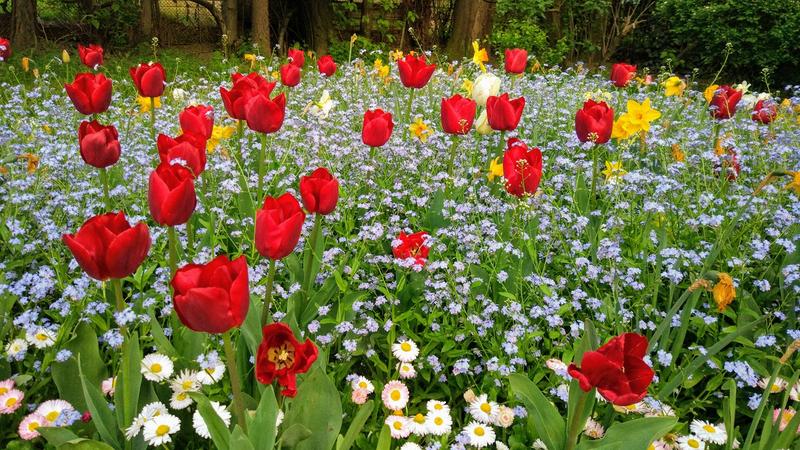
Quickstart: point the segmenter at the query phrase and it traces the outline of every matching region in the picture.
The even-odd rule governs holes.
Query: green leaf
[[[153,310],[151,308],[148,312],[150,319],[150,333],[154,340],[157,348],[162,353],[172,358],[178,357],[178,352],[166,337],[160,324],[157,319]]]
[[[74,440],[70,441],[58,446],[58,450],[112,450],[114,448],[105,443],[93,440],[79,438]]]
[[[251,296],[250,301],[250,306],[246,318],[240,329],[251,355],[256,355],[260,344],[262,335],[261,320],[262,306],[260,301]]]
[[[76,328],[74,337],[63,347],[72,352],[73,357],[63,362],[54,362],[52,366],[52,376],[61,398],[69,402],[78,410],[84,411],[88,408],[81,389],[81,380],[79,374],[77,357],[79,354],[83,372],[91,384],[98,386],[106,376],[105,363],[100,356],[98,342],[95,331],[89,323],[81,322]]]
[[[269,450],[273,449],[276,439],[277,429],[276,425],[278,413],[278,407],[274,392],[272,385],[269,385],[262,393],[260,401],[253,418],[248,425],[250,441],[255,448],[261,450]]]
[[[608,429],[604,437],[598,440],[582,440],[578,445],[578,450],[598,449],[607,450],[630,449],[647,449],[652,442],[668,433],[677,423],[677,417],[646,417],[615,424]]]
[[[81,368],[81,358],[78,354],[78,368],[81,385],[82,390],[87,407],[92,416],[92,422],[95,426],[102,439],[116,448],[121,448],[118,438],[117,423],[114,415],[110,409],[98,385],[93,383],[86,377]]]
[[[117,422],[124,427],[129,426],[132,422],[138,411],[138,403],[142,377],[141,370],[141,355],[138,334],[134,331],[125,341],[123,348],[122,357],[117,378],[114,399],[116,407],[116,412]]]
[[[389,426],[384,424],[380,433],[377,445],[376,450],[390,450],[391,446],[391,438]]]
[[[286,423],[288,427],[299,423],[313,432],[311,436],[297,445],[298,450],[319,450],[332,448],[338,436],[342,422],[342,414],[341,397],[333,382],[322,370],[318,361],[303,380],[299,382],[298,393],[286,415]]]
[[[245,434],[239,425],[236,425],[231,435],[230,442],[230,448],[238,450],[254,450],[257,448],[260,450],[271,450],[273,447],[254,447],[254,446]],[[259,434],[258,431],[254,434]]]
[[[570,383],[569,387],[568,406],[568,417],[566,423],[571,424],[575,415],[578,414],[579,423],[581,427],[580,431],[593,410],[596,401],[595,390],[593,389],[587,393],[582,390],[578,381],[574,378]],[[581,340],[576,343],[575,348],[575,352],[573,361],[579,364],[582,360],[584,353],[594,350],[597,344],[597,337],[593,326],[590,321],[584,321],[584,332]],[[583,398],[583,407],[579,412],[578,408]]]
[[[231,439],[231,434],[220,417],[213,408],[209,401],[203,394],[197,393],[189,393],[192,399],[197,402],[197,408],[207,427],[212,441],[218,450],[228,450]]]
[[[70,429],[61,427],[40,427],[36,429],[45,439],[50,444],[56,447],[58,447],[67,442],[79,439],[77,435],[73,433]]]
[[[312,432],[302,424],[296,423],[286,428],[286,429],[281,435],[280,441],[282,446],[289,448],[296,448],[301,442],[305,441],[312,436]]]
[[[339,446],[337,450],[349,450],[355,441],[372,412],[374,408],[374,400],[370,400],[360,407]]]
[[[536,432],[548,448],[557,449],[563,448],[565,444],[565,424],[564,420],[553,403],[546,398],[539,389],[526,375],[517,373],[509,376],[511,389],[521,400],[529,412],[529,424],[533,424]]]

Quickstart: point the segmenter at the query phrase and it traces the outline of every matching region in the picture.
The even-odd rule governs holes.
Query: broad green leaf
[[[158,351],[172,358],[176,358],[178,356],[178,352],[166,337],[163,332],[163,330],[155,315],[154,311],[152,309],[148,311],[150,318],[150,333],[154,340]]]
[[[64,348],[72,352],[73,357],[63,362],[54,362],[52,366],[52,376],[61,398],[71,403],[77,410],[84,411],[88,408],[82,392],[78,366],[78,358],[79,354],[83,372],[92,385],[98,386],[106,376],[105,363],[100,356],[98,342],[95,331],[89,323],[81,322],[76,328],[74,337],[68,342]]]
[[[199,393],[190,393],[191,398],[197,402],[197,408],[207,427],[212,441],[218,450],[228,450],[231,439],[231,433],[205,396]]]
[[[245,434],[239,425],[236,425],[230,438],[230,448],[238,450],[255,450],[256,448],[259,450],[271,450],[273,447],[254,447],[254,446]],[[258,434],[260,430],[253,430]]]
[[[104,442],[111,444],[114,448],[120,448],[120,444],[118,439],[117,422],[114,415],[110,409],[98,385],[91,382],[83,373],[81,367],[81,359],[79,354],[78,359],[78,368],[81,385],[82,390],[87,407],[92,416],[92,421]]]
[[[361,431],[364,425],[370,416],[374,408],[374,400],[370,400],[360,407],[339,446],[337,450],[349,450],[350,448]]]
[[[643,450],[647,449],[652,442],[668,433],[677,423],[677,417],[646,417],[612,425],[606,432],[605,436],[598,440],[583,439],[578,445],[578,450],[600,449],[605,450],[618,450],[622,449]]]
[[[68,428],[60,427],[40,427],[36,430],[44,437],[48,444],[58,447],[65,443],[80,438]]]
[[[286,426],[290,427],[296,424],[300,424],[313,431],[312,436],[296,445],[299,450],[319,450],[332,448],[337,438],[342,424],[342,414],[341,397],[335,385],[320,367],[320,362],[316,362],[303,381],[298,379],[298,393],[292,403],[291,408],[286,414]]]
[[[74,440],[70,441],[58,446],[58,450],[112,450],[114,448],[105,443],[93,440],[79,438]]]
[[[280,437],[281,447],[292,448],[298,448],[297,446],[312,436],[312,432],[302,424],[297,423],[287,427]]]
[[[122,357],[117,378],[114,398],[116,409],[117,422],[124,427],[129,426],[132,422],[138,411],[139,396],[141,385],[142,376],[141,371],[141,355],[138,334],[134,331],[125,341],[123,348]]]
[[[388,425],[383,425],[378,441],[377,445],[376,450],[390,450],[391,446],[391,439],[390,430]]]
[[[245,320],[240,329],[251,355],[256,355],[262,338],[261,321],[262,305],[260,299],[251,296],[250,301],[250,306]]]
[[[249,435],[250,441],[255,448],[261,450],[270,450],[274,447],[276,440],[277,429],[276,425],[278,413],[278,407],[274,392],[272,385],[269,385],[262,393],[260,401],[253,418],[248,425]]]
[[[546,398],[539,389],[526,375],[517,373],[509,376],[511,389],[521,400],[527,409],[530,416],[530,421],[534,426],[536,433],[548,448],[557,449],[563,448],[565,444],[565,424],[564,420],[553,403]]]

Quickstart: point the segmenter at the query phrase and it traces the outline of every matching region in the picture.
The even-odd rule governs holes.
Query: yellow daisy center
[[[444,422],[442,418],[440,417],[435,417],[433,421],[437,426],[441,426]]]
[[[425,419],[423,415],[419,413],[415,415],[414,420],[416,423],[423,424],[425,421]]]
[[[485,432],[484,428],[479,426],[480,427],[476,427],[474,431],[475,435],[480,436],[484,436]]]
[[[40,332],[35,335],[35,338],[40,341],[46,341],[48,338],[46,334]]]
[[[48,421],[53,422],[59,417],[60,413],[59,411],[52,411],[48,413],[45,416]]]
[[[403,351],[407,352],[411,351],[412,347],[411,346],[408,342],[402,342],[400,346]]]
[[[402,424],[401,421],[397,420],[393,422],[393,425],[394,429],[399,430],[403,429],[402,428]]]
[[[163,436],[167,434],[170,430],[169,426],[163,424],[158,426],[155,432],[157,436]]]
[[[362,381],[358,383],[359,387],[363,389],[367,388],[367,386],[366,382]]]
[[[393,390],[390,394],[390,398],[395,401],[396,401],[400,400],[401,396],[401,393],[397,390]]]
[[[0,386],[0,395],[2,395],[8,392],[9,390],[8,388]]]
[[[159,373],[162,371],[162,367],[159,363],[155,363],[150,366],[150,370],[154,373]]]
[[[186,380],[182,382],[182,387],[184,390],[188,390],[192,388],[193,386],[193,382],[190,380]]]
[[[716,432],[716,428],[711,425],[710,425],[707,424],[702,427],[706,432],[711,433],[712,433]]]
[[[40,424],[37,422],[32,422],[28,424],[28,430],[30,431],[34,431],[40,427]]]
[[[490,411],[491,413],[491,405],[487,403],[484,403],[480,405],[480,410],[488,414]]]
[[[11,397],[6,400],[5,405],[7,408],[11,408],[12,407],[16,404],[18,399],[14,397]]]
[[[689,438],[687,441],[687,445],[692,448],[700,448],[700,444],[698,440]]]

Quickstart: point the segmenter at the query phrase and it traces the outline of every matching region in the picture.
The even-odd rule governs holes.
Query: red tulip
[[[500,131],[511,131],[516,129],[520,120],[525,103],[525,98],[521,97],[510,101],[508,94],[505,93],[500,96],[490,96],[487,100],[487,120],[492,129]]]
[[[212,136],[214,121],[214,112],[213,107],[206,105],[187,106],[179,115],[179,122],[183,133],[191,133],[198,136],[202,136],[206,141]]]
[[[338,201],[339,193],[339,184],[336,178],[325,168],[318,168],[308,176],[301,177],[299,187],[303,205],[308,212],[324,215],[330,214],[335,208]]]
[[[475,117],[477,105],[475,101],[456,94],[448,99],[442,98],[441,103],[441,121],[443,129],[446,133],[463,135],[468,133],[472,128]]]
[[[0,37],[0,62],[7,61],[11,56],[12,52],[10,42],[8,39]]]
[[[615,63],[612,67],[610,78],[614,85],[621,88],[627,86],[630,81],[634,78],[637,69],[637,65],[632,65],[621,63]]]
[[[285,116],[286,96],[282,93],[272,99],[269,98],[269,94],[265,91],[255,92],[248,102],[245,108],[245,117],[249,128],[257,132],[266,133],[270,133],[278,131],[281,127]]]
[[[588,392],[595,387],[602,396],[615,405],[626,406],[639,402],[646,396],[648,387],[654,376],[653,370],[645,363],[643,359],[647,351],[648,343],[647,338],[641,335],[633,333],[627,333],[613,338],[597,350],[584,353],[579,368],[573,362],[568,369],[569,374],[579,382],[581,388],[584,392]]]
[[[134,273],[144,260],[150,250],[151,240],[147,225],[141,222],[132,227],[127,221],[123,212],[115,213],[112,212],[96,216],[87,220],[74,235],[70,234],[63,235],[62,240],[66,244],[81,267],[89,276],[98,280],[104,281],[110,278],[118,279],[126,277]]]
[[[150,174],[149,183],[148,201],[151,214],[157,223],[167,226],[174,226],[186,223],[190,218],[196,207],[197,202],[195,188],[193,180],[193,175],[190,169],[178,164],[172,165],[163,162]]]
[[[317,63],[319,72],[327,77],[331,76],[337,71],[337,66],[333,59],[332,55],[325,55],[319,59]]]
[[[116,163],[120,156],[120,145],[118,139],[118,133],[116,129],[113,125],[104,126],[95,120],[90,122],[84,121],[79,126],[78,134],[81,156],[86,163],[97,168],[106,168]]]
[[[516,48],[514,49],[505,49],[505,68],[506,72],[516,74],[524,73],[527,63],[528,52],[523,49]]]
[[[382,109],[367,110],[364,115],[362,130],[362,142],[371,147],[379,147],[385,144],[389,139],[393,130],[394,125],[391,113],[383,111]]]
[[[166,74],[164,69],[160,63],[143,63],[138,66],[130,68],[130,75],[141,97],[160,97],[163,93],[166,82]]]
[[[288,48],[288,54],[289,62],[293,65],[301,69],[304,67],[305,59],[304,52],[300,49]]]
[[[759,100],[756,104],[753,111],[752,116],[752,120],[759,122],[763,124],[768,124],[772,122],[777,116],[777,107],[776,103],[772,100]]]
[[[206,161],[206,145],[205,141],[202,137],[189,133],[185,133],[174,139],[166,135],[160,134],[157,139],[157,146],[161,163],[171,164],[179,163],[192,171],[193,176],[196,178],[200,176],[205,169]]]
[[[258,251],[262,256],[275,260],[281,259],[292,253],[299,240],[305,218],[305,214],[296,199],[290,193],[286,193],[276,199],[270,196],[266,197],[262,208],[257,211],[256,215],[255,244]]]
[[[417,56],[409,54],[397,61],[398,69],[401,81],[405,87],[418,89],[422,88],[427,84],[436,68],[436,64],[427,64],[424,54]]]
[[[301,77],[301,71],[299,67],[291,63],[287,63],[280,67],[281,82],[282,84],[289,87],[293,87],[299,84]]]
[[[103,64],[104,49],[100,45],[94,44],[85,47],[78,43],[78,51],[79,57],[82,63],[91,69],[95,70]]]
[[[246,105],[257,90],[269,96],[277,83],[269,82],[257,73],[251,73],[246,76],[238,73],[231,74],[233,85],[231,91],[221,87],[220,92],[224,105],[229,115],[233,118],[239,120],[245,120],[246,116]]]
[[[575,122],[575,128],[578,139],[582,142],[592,142],[596,144],[602,144],[608,142],[612,134],[614,119],[614,111],[604,102],[596,102],[590,99],[585,102],[583,108],[576,113]]]
[[[82,114],[89,115],[101,113],[107,110],[111,102],[112,82],[102,74],[81,73],[76,75],[73,83],[64,85],[67,93],[76,109]]]
[[[425,265],[429,254],[429,247],[426,242],[429,236],[427,232],[421,231],[409,235],[404,232],[400,232],[395,241],[392,242],[392,251],[395,258],[404,260],[412,258],[415,265],[421,266]]]
[[[728,85],[724,85],[716,90],[710,104],[712,117],[719,120],[729,119],[736,113],[737,105],[742,97],[742,92],[733,88]]]
[[[506,181],[505,186],[506,190],[511,194],[518,197],[534,194],[538,188],[542,174],[542,155],[538,147],[529,150],[526,144],[517,138],[508,139],[507,147],[503,159],[503,175]]]
[[[245,255],[231,261],[223,254],[204,265],[200,264],[189,264],[177,270],[171,282],[174,292],[174,308],[181,322],[190,329],[199,332],[221,334],[240,326],[247,315],[250,301],[249,297],[248,270]]]
[[[258,349],[256,360],[256,376],[258,381],[263,384],[270,384],[276,379],[284,388],[281,392],[284,396],[295,397],[297,393],[296,382],[296,374],[307,372],[318,356],[318,349],[308,338],[302,343],[296,339],[292,330],[286,324],[279,322],[264,326],[262,331],[263,339]]]

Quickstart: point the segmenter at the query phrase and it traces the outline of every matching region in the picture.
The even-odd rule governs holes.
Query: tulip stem
[[[262,324],[266,325],[270,314],[269,315],[271,305],[273,298],[273,287],[274,279],[276,272],[276,260],[270,259],[269,271],[268,272],[265,296],[265,299],[263,307],[261,322]]]
[[[173,228],[171,225],[168,229],[168,235],[169,257],[169,264],[171,277],[175,276],[177,265],[177,240],[174,226]]]
[[[585,408],[587,399],[589,394],[581,392],[580,396],[568,430],[565,450],[573,450],[576,448],[578,437],[585,424],[585,417],[583,413]]]
[[[263,197],[263,182],[265,167],[266,152],[267,142],[267,134],[262,132],[261,139],[261,145],[259,153],[258,166],[258,186],[256,191],[257,195],[256,203],[259,203]]]
[[[155,108],[156,108],[155,103],[155,98],[150,96],[149,101],[150,99],[150,103],[151,131],[151,137],[152,141],[156,141],[155,123],[156,119]]]
[[[233,393],[234,407],[234,411],[236,415],[238,424],[246,434],[247,428],[245,417],[244,406],[242,396],[240,376],[236,364],[236,356],[231,342],[230,331],[223,333],[224,348],[226,356],[226,364],[230,375],[231,385]]]
[[[125,308],[125,303],[123,297],[122,284],[122,280],[116,278],[111,280],[115,293],[116,309],[117,312],[122,312]],[[126,327],[120,325],[120,331],[124,339],[127,334]]]
[[[237,122],[237,143],[238,151],[236,156],[239,160],[241,165],[243,160],[242,149],[243,145],[242,142],[244,135],[244,121],[240,119]]]
[[[310,237],[309,244],[310,244],[306,254],[304,269],[304,280],[303,287],[305,303],[307,305],[309,300],[311,287],[313,283],[312,276],[312,269],[314,261],[317,256],[315,253],[317,242],[318,241],[321,228],[321,223],[322,215],[316,212],[313,227]]]
[[[459,142],[458,138],[454,135],[453,140],[451,145],[449,153],[450,153],[450,157],[448,173],[449,173],[454,181],[456,177],[455,176],[455,160],[457,156],[456,152]]]
[[[596,203],[595,193],[596,189],[596,182],[598,175],[598,147],[596,144],[592,146],[592,155],[593,159],[592,172],[592,176],[590,194],[590,204],[593,208]]]
[[[186,251],[187,255],[187,259],[190,259],[190,257],[193,253],[194,247],[194,236],[193,229],[191,221],[191,217],[186,223],[187,243],[187,247]]]
[[[411,113],[415,90],[414,88],[410,88],[410,92],[409,94],[406,112],[406,117],[409,127],[406,128],[406,137],[410,136],[410,126],[412,122]]]
[[[109,182],[108,177],[107,168],[100,168],[100,174],[101,182],[103,186],[103,190],[105,206],[107,211],[105,212],[110,212],[112,207],[109,192]]]

